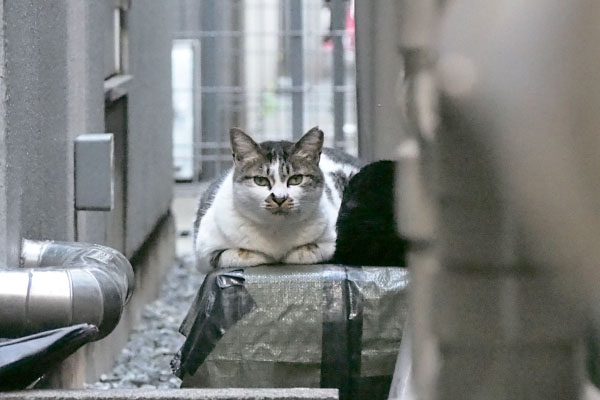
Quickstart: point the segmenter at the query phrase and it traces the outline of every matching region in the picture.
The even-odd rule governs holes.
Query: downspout
[[[105,337],[115,328],[119,321],[124,307],[134,290],[134,275],[132,267],[127,258],[114,249],[94,244],[74,243],[50,241],[36,241],[24,239],[22,245],[20,268],[0,271],[0,337],[17,337],[46,330],[82,323],[89,323],[97,326],[99,330],[98,339]]]

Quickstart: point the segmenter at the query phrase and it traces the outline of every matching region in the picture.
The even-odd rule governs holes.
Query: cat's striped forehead
[[[284,180],[292,174],[294,173],[294,169],[292,160],[290,160],[290,151],[293,145],[291,142],[262,142],[260,146],[264,153],[264,161],[259,169],[261,173],[275,180]]]
[[[274,179],[280,179],[283,181],[290,176],[296,174],[310,174],[318,170],[318,166],[314,163],[298,157],[292,157],[292,153],[293,143],[285,141],[267,141],[259,144],[264,156],[263,163],[257,166],[261,173]]]
[[[268,176],[274,180],[280,180],[282,181],[293,173],[290,163],[288,163],[281,157],[273,157],[270,162],[262,164],[259,168],[260,175]]]

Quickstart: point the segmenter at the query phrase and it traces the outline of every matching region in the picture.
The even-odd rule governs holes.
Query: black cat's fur
[[[337,220],[337,232],[336,249],[332,262],[350,265],[377,266],[406,266],[405,255],[407,244],[397,233],[397,229],[394,213],[394,185],[395,163],[391,161],[377,161],[364,167],[354,176],[350,180],[344,192],[342,201]]]

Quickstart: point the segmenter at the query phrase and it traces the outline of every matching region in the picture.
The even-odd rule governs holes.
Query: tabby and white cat
[[[258,144],[239,128],[231,128],[230,135],[234,166],[227,174],[212,183],[201,199],[194,226],[194,246],[198,269],[206,272],[212,268],[244,267],[273,263],[306,264],[329,260],[334,253],[336,240],[336,222],[344,188],[351,176],[359,170],[361,165],[358,159],[340,151],[323,147],[324,133],[317,127],[310,129],[296,144],[286,141],[269,141]]]

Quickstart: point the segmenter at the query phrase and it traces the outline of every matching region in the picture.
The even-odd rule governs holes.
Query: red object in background
[[[344,34],[342,38],[342,42],[345,50],[349,50],[354,51],[355,45],[355,28],[354,5],[354,0],[350,2],[350,3],[346,11],[346,17],[345,21]],[[323,48],[329,51],[333,50],[332,30],[331,26],[330,26],[328,35],[324,36],[323,43]]]
[[[345,33],[346,43],[344,44],[346,49],[354,50],[355,46],[355,29],[354,6],[354,1],[352,1],[349,6],[347,10],[346,19]]]

